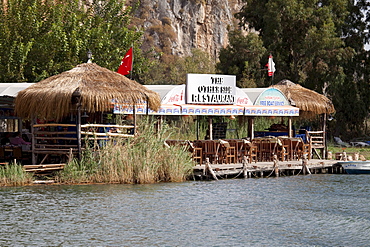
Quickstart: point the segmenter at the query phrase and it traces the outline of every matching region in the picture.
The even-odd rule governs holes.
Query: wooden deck
[[[304,169],[302,161],[279,161],[275,167],[273,162],[260,162],[248,164],[239,163],[231,164],[207,164],[193,166],[193,178],[197,180],[203,180],[227,178],[238,178],[242,177],[247,178],[255,178],[283,176],[288,176],[312,173],[313,174],[333,173],[331,174],[345,173],[341,166],[336,165],[339,160],[330,160],[310,159],[307,164],[308,171]],[[64,169],[65,164],[40,164],[38,165],[23,165],[25,171],[39,174],[48,173]]]
[[[37,165],[23,165],[24,170],[27,172],[32,172],[40,174],[41,173],[47,173],[64,169],[65,164],[41,164]]]
[[[306,162],[308,170],[303,169],[304,167],[302,161],[279,161],[274,168],[274,162],[260,162],[248,164],[239,163],[235,164],[208,164],[198,165],[193,167],[193,175],[194,179],[206,180],[218,178],[235,178],[239,177],[252,178],[276,176],[287,176],[312,173],[312,174],[333,173],[345,173],[341,167],[336,165],[339,160],[328,160],[312,159]]]

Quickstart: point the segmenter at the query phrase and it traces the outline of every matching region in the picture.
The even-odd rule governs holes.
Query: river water
[[[64,185],[60,186],[44,185],[24,187],[0,188],[0,246],[370,246],[370,176],[363,175],[325,174],[321,175],[293,176],[289,177],[208,181],[193,181],[181,183],[165,183],[150,185]]]

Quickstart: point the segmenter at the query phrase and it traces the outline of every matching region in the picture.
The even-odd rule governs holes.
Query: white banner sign
[[[219,105],[226,104],[235,104],[236,92],[236,76],[230,75],[203,74],[202,74],[187,74],[186,99],[187,104],[215,104]]]

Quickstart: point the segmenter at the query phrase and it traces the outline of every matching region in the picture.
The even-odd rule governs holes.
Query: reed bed
[[[33,178],[32,174],[28,173],[24,170],[22,165],[15,163],[10,163],[0,167],[0,186],[21,186],[31,184],[33,180]]]
[[[86,182],[97,183],[114,183],[137,184],[164,182],[178,182],[185,181],[191,173],[194,164],[191,158],[191,153],[186,148],[178,147],[168,147],[163,143],[170,135],[170,129],[165,124],[160,132],[156,132],[154,126],[154,121],[149,119],[143,119],[140,125],[139,134],[136,138],[122,139],[112,139],[105,142],[101,142],[99,148],[95,147],[87,150],[83,155],[81,162],[75,160],[65,166],[64,170],[57,175],[57,180],[62,183],[82,183]]]

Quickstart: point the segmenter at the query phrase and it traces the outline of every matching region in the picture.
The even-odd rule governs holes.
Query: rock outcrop
[[[243,5],[242,0],[141,0],[139,6],[134,13],[134,24],[143,27],[145,34],[144,46],[149,47],[154,46],[158,51],[177,56],[186,56],[190,54],[192,49],[195,48],[205,51],[214,57],[217,56],[220,49],[228,45],[228,27],[237,27],[237,21],[233,15],[240,10]],[[134,4],[134,0],[129,4]]]

